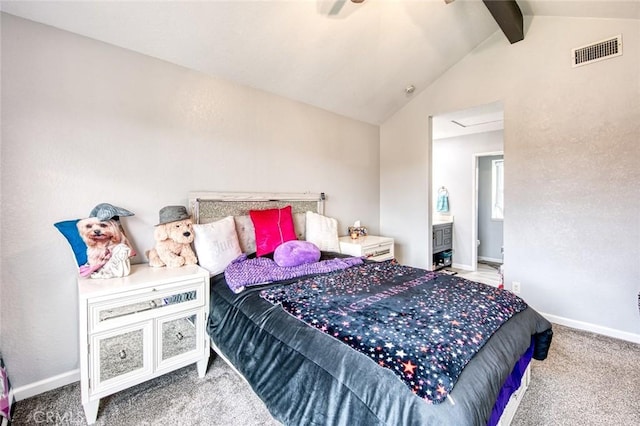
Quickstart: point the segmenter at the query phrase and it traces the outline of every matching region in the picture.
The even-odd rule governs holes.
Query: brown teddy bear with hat
[[[166,206],[161,209],[159,215],[160,223],[154,227],[154,236],[156,243],[155,247],[147,252],[150,267],[180,267],[184,265],[196,264],[198,260],[190,245],[194,239],[193,224],[185,206]]]

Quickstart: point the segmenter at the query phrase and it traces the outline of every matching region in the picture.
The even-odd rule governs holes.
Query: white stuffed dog
[[[154,228],[154,235],[156,242],[156,246],[147,252],[150,267],[180,267],[184,265],[197,264],[197,258],[191,247],[194,237],[192,222],[184,206],[168,206],[160,209],[160,223]]]

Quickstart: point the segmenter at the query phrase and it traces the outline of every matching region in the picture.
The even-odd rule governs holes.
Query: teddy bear
[[[155,227],[154,232],[154,236],[156,243],[155,247],[147,252],[147,256],[149,260],[149,266],[154,267],[162,267],[166,266],[172,268],[195,264],[198,262],[197,258],[190,245],[194,241],[193,223],[185,207],[183,206],[166,206],[161,209],[159,215],[160,221]]]

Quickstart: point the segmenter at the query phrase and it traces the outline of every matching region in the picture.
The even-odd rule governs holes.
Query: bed
[[[247,381],[277,420],[288,425],[430,425],[508,425],[529,382],[531,359],[545,360],[552,338],[551,324],[520,299],[508,292],[453,276],[400,265],[394,261],[374,262],[346,257],[333,251],[322,251],[319,264],[353,262],[329,273],[310,269],[310,274],[291,277],[278,275],[278,280],[265,283],[255,280],[242,287],[233,285],[238,264],[262,261],[252,254],[256,249],[252,222],[248,215],[251,210],[291,208],[297,240],[305,240],[307,211],[324,214],[324,194],[250,194],[195,192],[189,194],[189,207],[197,224],[216,223],[232,216],[243,254],[220,273],[212,269],[210,310],[207,329],[213,350]],[[401,336],[398,342],[391,341],[391,334]],[[463,322],[472,325],[472,329],[463,329]],[[425,323],[430,319],[438,321],[436,325]]]

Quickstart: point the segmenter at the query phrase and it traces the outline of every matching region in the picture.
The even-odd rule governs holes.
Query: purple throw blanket
[[[337,258],[290,267],[280,267],[271,259],[263,257],[248,259],[246,254],[242,254],[228,265],[224,273],[227,284],[232,291],[237,294],[244,290],[247,286],[263,284],[295,278],[307,275],[332,272],[333,271],[341,270],[363,263],[363,259],[359,257]]]

